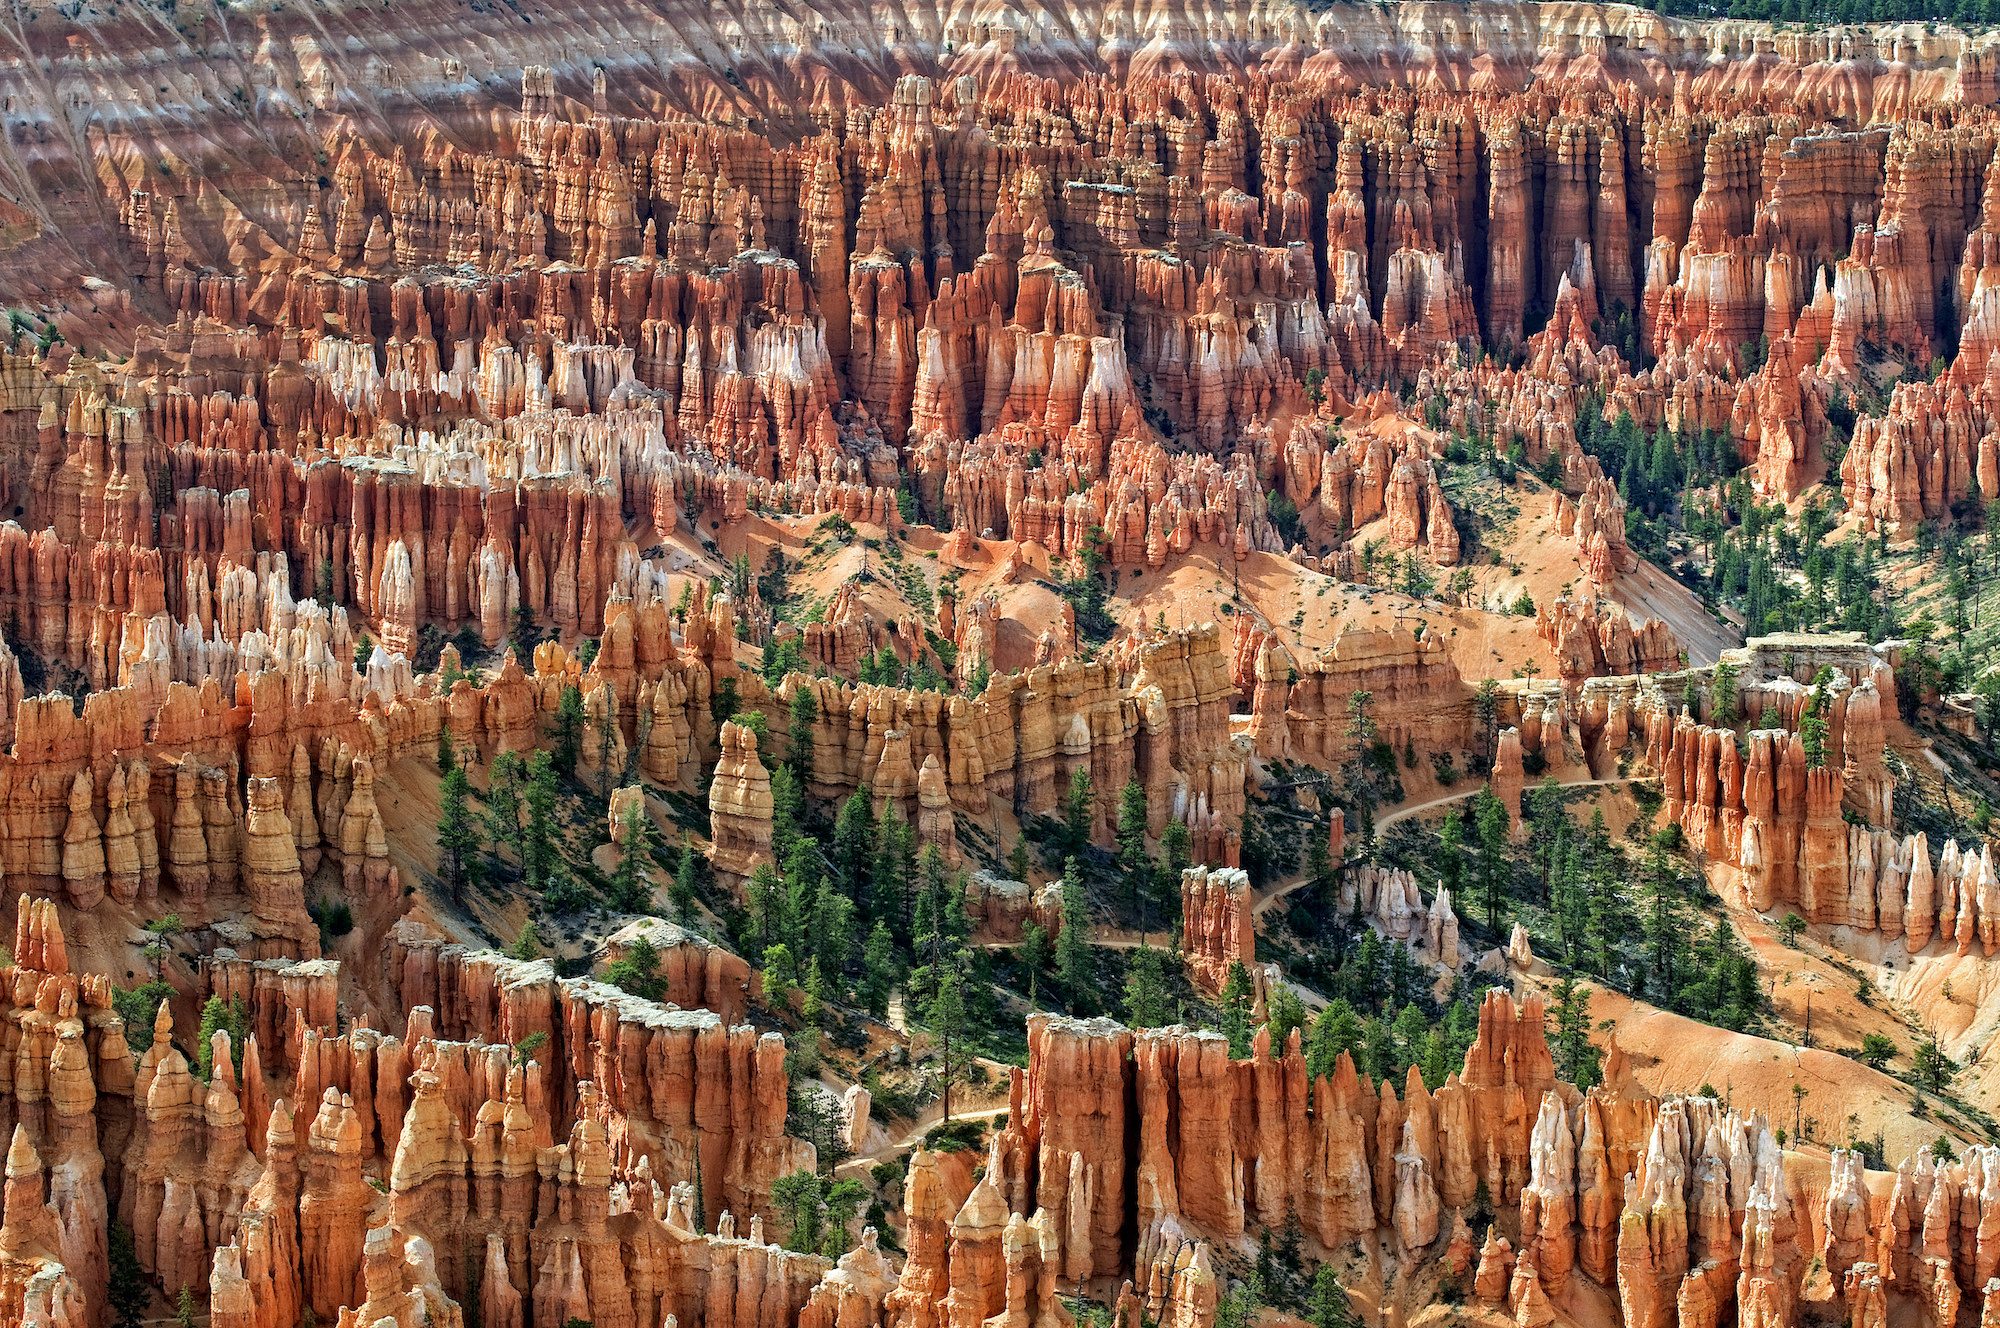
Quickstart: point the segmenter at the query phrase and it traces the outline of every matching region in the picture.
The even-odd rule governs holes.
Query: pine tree
[[[1013,847],[1008,856],[1009,869],[1013,879],[1024,883],[1028,882],[1032,866],[1025,836],[1017,836]]]
[[[848,965],[855,940],[858,913],[852,901],[834,886],[830,878],[821,872],[809,912],[809,925],[805,939],[811,944],[813,956],[823,958],[831,973],[838,975]]]
[[[614,687],[607,681],[602,684],[603,698],[601,713],[590,722],[598,736],[598,753],[599,797],[608,798],[613,777],[612,760],[618,735],[617,722],[617,699]]]
[[[226,1002],[220,995],[211,995],[203,1007],[200,1021],[197,1063],[199,1076],[206,1082],[213,1078],[213,1035],[219,1030],[229,1036],[229,1053],[233,1068],[240,1068],[244,1042],[248,1032],[248,1014],[240,995],[232,995]]]
[[[896,953],[893,938],[885,924],[878,920],[870,934],[863,952],[861,994],[862,1002],[872,1015],[881,1019],[887,1015],[889,995],[896,982]]]
[[[691,918],[697,897],[696,885],[697,855],[692,846],[683,845],[674,879],[669,889],[670,898],[677,917],[684,922]]]
[[[1095,810],[1091,777],[1086,767],[1079,767],[1073,772],[1063,803],[1064,848],[1068,856],[1081,856],[1090,845],[1095,818]]]
[[[824,1016],[827,987],[819,959],[816,955],[807,961],[805,972],[800,984],[802,999],[800,1014],[802,1022],[809,1028],[818,1029]]]
[[[1586,1091],[1601,1081],[1601,1053],[1591,1039],[1589,1010],[1590,988],[1578,984],[1572,975],[1565,975],[1554,991],[1555,1002],[1552,1012],[1555,1022],[1555,1035],[1552,1040],[1559,1077]]]
[[[441,807],[437,830],[439,862],[449,894],[455,904],[463,905],[465,885],[476,880],[479,858],[478,832],[467,804],[470,787],[465,769],[454,766],[448,770],[441,784]]]
[[[1278,983],[1268,997],[1268,1021],[1273,1055],[1282,1055],[1287,1040],[1294,1029],[1304,1029],[1307,1023],[1307,1014],[1301,998],[1287,985]]]
[[[553,758],[556,770],[565,777],[574,777],[582,749],[582,739],[586,721],[586,715],[580,690],[573,684],[565,684],[561,692],[557,711],[553,723]]]
[[[545,891],[557,863],[553,821],[556,790],[556,776],[548,752],[536,751],[529,762],[526,789],[528,815],[522,837],[522,859],[527,886],[534,891]]]
[[[1088,906],[1080,866],[1076,858],[1072,857],[1066,861],[1061,887],[1062,924],[1056,942],[1056,962],[1057,974],[1072,1010],[1087,1009],[1091,994],[1093,971],[1087,938],[1089,927]]]
[[[908,943],[913,937],[910,893],[915,880],[917,859],[914,836],[907,822],[894,814],[880,823],[873,860],[873,871],[869,887],[868,913],[871,917],[886,919],[899,940]]]
[[[877,829],[870,789],[864,784],[843,802],[836,817],[832,847],[832,860],[837,870],[843,873],[850,896],[858,903],[864,902],[877,847]],[[870,916],[883,917],[870,906]]]
[[[750,918],[750,932],[753,950],[761,950],[773,945],[788,942],[794,937],[795,929],[789,898],[783,881],[768,860],[759,859],[744,887]]]
[[[761,955],[762,985],[766,1005],[781,1014],[788,1010],[790,993],[797,984],[796,960],[789,945],[779,942],[765,946]]]
[[[913,910],[913,950],[923,963],[934,968],[959,949],[967,934],[960,930],[963,892],[945,866],[941,851],[935,843],[926,845],[918,857],[918,888]],[[954,889],[959,893],[960,906],[957,910],[951,906]]]
[[[1161,861],[1157,889],[1158,899],[1163,912],[1170,922],[1177,925],[1180,918],[1181,885],[1183,873],[1192,863],[1192,837],[1188,824],[1178,819],[1170,821],[1161,837]]]
[[[491,767],[486,818],[487,832],[495,842],[510,845],[518,857],[524,853],[520,804],[527,769],[517,753],[503,752],[495,756]]]
[[[1488,928],[1497,933],[1502,903],[1509,873],[1505,853],[1509,817],[1506,805],[1493,793],[1490,784],[1474,797],[1475,821],[1479,838],[1479,865],[1482,902]]]
[[[1500,698],[1497,680],[1489,677],[1481,681],[1476,690],[1474,700],[1475,719],[1481,735],[1483,761],[1490,767],[1495,755],[1494,742],[1497,735]]]
[[[107,1300],[112,1313],[112,1328],[141,1328],[151,1299],[144,1270],[137,1257],[131,1229],[122,1221],[114,1221],[110,1228],[107,1292]]]
[[[659,1000],[664,995],[666,984],[659,972],[660,961],[657,950],[646,936],[640,935],[629,944],[623,957],[606,968],[602,980],[632,995],[651,1000]]]
[[[816,696],[811,688],[802,684],[797,687],[790,706],[788,736],[788,763],[801,789],[811,782],[813,772],[813,731],[819,717]]]
[[[1029,972],[1031,980],[1048,966],[1052,953],[1048,932],[1038,923],[1031,919],[1023,925],[1022,937],[1017,953],[1021,965]]]
[[[436,752],[436,764],[441,775],[449,774],[456,765],[456,751],[449,722],[440,722]]]
[[[1547,899],[1553,874],[1568,823],[1559,782],[1552,776],[1546,776],[1529,796],[1530,847],[1533,859],[1541,869],[1543,899]]]
[[[636,800],[627,807],[621,822],[620,858],[611,876],[607,903],[616,911],[631,913],[645,912],[650,904],[652,889],[644,866],[652,848],[653,828],[650,818],[643,813],[641,803]]]
[[[949,1121],[951,1114],[951,1088],[964,1074],[971,1061],[970,1052],[964,1041],[966,1009],[961,979],[954,963],[945,963],[938,974],[934,989],[925,1009],[924,1023],[938,1044],[940,1086],[943,1102],[943,1118]]]
[[[1316,823],[1311,832],[1307,863],[1307,875],[1317,889],[1324,893],[1331,891],[1334,886],[1337,868],[1332,858],[1328,836],[1320,832]]]
[[[1117,837],[1118,862],[1127,906],[1136,914],[1145,902],[1149,887],[1155,875],[1155,867],[1146,847],[1147,813],[1144,786],[1134,779],[1128,782],[1121,793]]]
[[[1144,944],[1130,952],[1124,994],[1125,1017],[1128,1025],[1136,1030],[1164,1026],[1168,1019],[1168,1001],[1164,975],[1164,954],[1159,950]]]
[[[1249,1057],[1251,1050],[1253,984],[1245,967],[1239,959],[1231,964],[1220,998],[1222,1031],[1228,1041],[1230,1058],[1239,1060]]]
[[[792,767],[782,763],[771,771],[772,815],[772,852],[779,862],[788,862],[799,839],[804,812],[804,801],[800,784]]]
[[[1352,1006],[1345,998],[1336,997],[1320,1014],[1315,1021],[1306,1048],[1308,1077],[1314,1080],[1331,1075],[1342,1052],[1353,1053],[1362,1043],[1362,1025]]]
[[[1682,957],[1688,946],[1687,929],[1680,888],[1660,837],[1656,835],[1648,844],[1642,870],[1642,880],[1647,907],[1645,928],[1651,974],[1663,999],[1659,1002],[1671,1008],[1684,980]]]
[[[515,625],[512,633],[511,646],[518,663],[524,668],[532,667],[534,650],[540,639],[540,631],[534,610],[524,598],[517,606],[515,613]]]
[[[1446,814],[1440,829],[1439,877],[1445,887],[1456,897],[1460,890],[1463,863],[1461,853],[1464,835],[1464,824],[1457,809],[1453,808]]]
[[[1322,1265],[1315,1275],[1305,1317],[1313,1328],[1358,1328],[1359,1321],[1331,1266]]]

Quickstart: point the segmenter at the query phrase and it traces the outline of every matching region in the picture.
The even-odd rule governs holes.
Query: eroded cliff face
[[[1249,1059],[1232,1060],[1223,1037],[1180,1029],[1130,1031],[1108,1022],[1031,1016],[1029,1067],[1016,1073],[1008,1126],[992,1141],[983,1175],[954,1214],[929,1153],[912,1160],[908,1202],[915,1240],[888,1322],[957,1322],[1033,1295],[1051,1269],[1068,1278],[1126,1277],[1125,1294],[1148,1314],[1193,1324],[1212,1317],[1216,1250],[1247,1247],[1247,1231],[1296,1218],[1309,1247],[1335,1250],[1355,1242],[1383,1272],[1377,1313],[1416,1313],[1434,1293],[1436,1276],[1471,1277],[1475,1297],[1523,1322],[1549,1323],[1607,1302],[1626,1324],[1793,1323],[1809,1302],[1862,1318],[1879,1313],[1890,1287],[1947,1308],[1994,1295],[1970,1289],[1984,1268],[1975,1229],[1984,1218],[1991,1149],[1942,1165],[1929,1152],[1870,1182],[1856,1154],[1836,1150],[1829,1163],[1784,1151],[1762,1116],[1741,1117],[1711,1098],[1654,1098],[1635,1085],[1614,1050],[1606,1084],[1583,1093],[1556,1078],[1538,997],[1522,1008],[1500,992],[1489,994],[1463,1067],[1433,1087],[1413,1068],[1404,1086],[1371,1083],[1343,1052],[1330,1073],[1310,1082],[1296,1038],[1282,1049],[1261,1038]],[[1018,1224],[1038,1253],[1020,1266],[994,1249]],[[1500,1215],[1479,1244],[1464,1220],[1477,1203]],[[934,1308],[917,1306],[940,1286],[950,1291]]]
[[[1621,597],[1645,580],[1620,485],[1576,439],[1589,413],[1721,438],[1766,500],[1837,483],[1862,524],[1897,535],[2000,491],[2000,200],[1993,39],[1906,26],[1802,33],[1581,4],[819,11],[286,4],[186,14],[29,10],[0,69],[12,150],[0,179],[0,292],[67,340],[15,336],[0,368],[0,867],[17,904],[0,1102],[11,1135],[0,1229],[0,1327],[104,1328],[114,1217],[157,1290],[205,1289],[216,1328],[463,1328],[1064,1328],[1060,1289],[1122,1280],[1121,1327],[1211,1328],[1230,1260],[1295,1215],[1315,1255],[1361,1243],[1416,1309],[1444,1271],[1528,1326],[1614,1301],[1626,1325],[1886,1321],[1888,1296],[1999,1320],[2000,1154],[1914,1158],[1893,1178],[1783,1152],[1765,1120],[1641,1091],[1620,1066],[1587,1094],[1557,1079],[1539,1002],[1490,993],[1465,1064],[1442,1082],[1371,1083],[1347,1057],[1313,1077],[1295,1040],[1236,1060],[1216,1035],[1034,1017],[1027,1067],[981,1174],[912,1156],[899,1252],[868,1237],[837,1262],[779,1249],[773,1185],[818,1159],[787,1127],[783,1040],[748,1024],[751,968],[717,944],[661,933],[658,1003],[461,944],[417,897],[436,855],[398,803],[413,756],[526,753],[580,700],[583,778],[705,798],[708,864],[734,890],[771,859],[779,761],[826,802],[862,791],[955,867],[991,825],[1052,814],[1079,771],[1097,792],[1087,831],[1112,844],[1122,788],[1142,787],[1149,833],[1190,828],[1182,944],[1195,983],[1215,993],[1240,961],[1269,994],[1242,857],[1243,815],[1264,769],[1352,761],[1357,704],[1397,753],[1485,751],[1473,686],[1445,634],[1347,622],[1318,635],[1241,610],[1227,629],[1163,609],[1278,570],[1388,586],[1457,572],[1478,521],[1454,505],[1452,442],[1520,455],[1553,481],[1537,513],[1581,575],[1534,623],[1557,668],[1495,702],[1492,783],[1518,825],[1529,770],[1650,769],[1689,840],[1741,873],[1742,903],[1962,954],[2000,949],[2000,889],[1989,853],[1897,832],[1882,751],[1892,671],[1861,642],[1753,648],[1732,699],[1760,722],[1744,739],[1684,705],[1684,642]],[[242,999],[245,1045],[216,1034],[205,1080],[168,1004],[135,1055],[103,974],[72,971],[64,920],[94,936],[171,908],[205,937],[187,996]],[[851,526],[870,553],[932,526],[938,584],[878,614],[867,556],[805,621],[778,622],[755,569],[710,583],[748,531]],[[1365,865],[1342,876],[1339,904],[1448,971],[1462,959],[1451,897],[1409,873]],[[1869,361],[1956,347],[1935,375],[1902,383],[1828,475],[1827,414]],[[1076,925],[1048,890],[976,874],[966,903],[983,941]],[[311,890],[351,900],[380,972],[354,973],[322,955]],[[1157,604],[1105,626],[1075,585],[1096,577]],[[795,671],[741,665],[795,644]]]

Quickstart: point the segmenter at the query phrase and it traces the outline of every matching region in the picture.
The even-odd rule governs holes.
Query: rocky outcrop
[[[1653,618],[1633,622],[1623,607],[1616,602],[1589,596],[1546,601],[1536,607],[1536,631],[1556,657],[1558,675],[1567,690],[1573,691],[1585,678],[1634,675],[1672,671],[1680,666],[1683,648],[1664,622]]]
[[[1107,840],[1115,828],[1117,792],[1136,777],[1146,788],[1150,830],[1156,835],[1175,816],[1196,827],[1196,856],[1222,863],[1245,807],[1244,782],[1249,753],[1227,731],[1232,680],[1219,629],[1211,625],[1131,637],[1117,653],[1092,661],[1070,660],[996,678],[975,698],[788,675],[776,696],[786,703],[802,689],[811,689],[818,718],[813,729],[812,790],[835,799],[866,786],[885,808],[891,803],[915,824],[921,840],[957,849],[952,811],[984,815],[997,801],[1021,814],[1052,814],[1075,769],[1086,769],[1098,791],[1096,831]]]
[[[758,740],[754,729],[725,720],[719,733],[722,751],[710,789],[711,863],[719,879],[735,887],[746,881],[759,861],[770,863],[773,807],[770,776],[758,755]]]
[[[1253,911],[1257,896],[1246,874],[1238,868],[1187,867],[1181,883],[1182,952],[1191,982],[1212,996],[1221,993],[1233,966],[1241,963],[1247,971],[1256,967]]]
[[[1809,678],[1822,672],[1807,639],[1793,636],[1724,657],[1739,673],[1732,708],[1787,726],[1737,731],[1710,727],[1688,712],[1674,719],[1666,706],[1646,716],[1646,759],[1660,772],[1667,813],[1700,852],[1741,866],[1746,904],[1761,910],[1790,907],[1812,922],[1905,937],[1915,950],[1923,947],[1936,920],[1959,925],[1961,897],[1976,911],[1980,878],[1976,856],[1964,868],[1952,854],[1950,887],[1939,891],[1936,870],[1921,837],[1895,837],[1889,795],[1893,785],[1883,762],[1883,688],[1893,689],[1893,674],[1874,652],[1836,638],[1825,639],[1826,682],[1807,687],[1771,657],[1781,654]],[[1826,730],[1817,764],[1798,725],[1809,711],[1818,711]],[[1976,916],[1969,939],[1979,936]]]

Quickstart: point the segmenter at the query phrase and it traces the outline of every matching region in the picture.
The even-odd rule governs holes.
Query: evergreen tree
[[[868,938],[863,955],[860,994],[863,1005],[878,1019],[886,1017],[889,997],[897,978],[894,940],[885,924],[877,920]]]
[[[834,886],[830,877],[821,873],[809,912],[810,919],[805,938],[810,944],[814,956],[822,959],[831,973],[838,974],[848,965],[856,938],[858,911],[851,900]]]
[[[1268,1025],[1273,1056],[1283,1055],[1285,1045],[1292,1031],[1305,1029],[1308,1020],[1306,1010],[1299,996],[1287,984],[1279,983],[1271,991],[1268,998]]]
[[[650,817],[646,816],[639,801],[634,801],[626,809],[621,821],[621,840],[619,861],[611,876],[607,902],[614,911],[639,914],[648,911],[652,890],[645,866],[653,844],[653,827]]]
[[[865,901],[877,844],[877,831],[870,788],[863,784],[842,803],[835,819],[832,849],[832,860],[836,869],[842,873],[851,897],[859,904]],[[870,908],[873,916],[883,916]]]
[[[528,814],[522,837],[522,855],[524,872],[529,890],[540,892],[546,889],[558,859],[554,836],[554,808],[556,792],[556,776],[548,751],[536,751],[528,765],[526,791]]]
[[[1475,717],[1481,736],[1483,761],[1489,768],[1495,756],[1494,745],[1497,734],[1500,696],[1497,680],[1489,677],[1480,682],[1475,692],[1474,703]]]
[[[1048,933],[1040,924],[1031,919],[1023,925],[1022,939],[1017,953],[1021,964],[1030,972],[1031,982],[1035,975],[1046,969],[1052,954]]]
[[[1552,776],[1546,776],[1529,796],[1529,841],[1532,858],[1541,871],[1543,899],[1548,899],[1554,870],[1559,859],[1568,820],[1563,803],[1560,783]]]
[[[1717,727],[1734,728],[1740,719],[1737,688],[1740,665],[1722,661],[1716,665],[1710,684],[1711,722]]]
[[[526,768],[519,755],[513,752],[502,752],[495,756],[491,766],[486,818],[488,834],[494,841],[512,846],[517,856],[522,856],[525,850],[522,836],[523,826],[520,815],[520,801],[526,777]]]
[[[1124,995],[1126,1024],[1136,1029],[1165,1026],[1169,1018],[1167,994],[1164,975],[1164,957],[1162,951],[1143,944],[1130,952]]]
[[[771,1205],[785,1221],[787,1231],[786,1250],[837,1260],[851,1245],[846,1231],[866,1196],[860,1181],[835,1178],[804,1169],[776,1179],[771,1188]]]
[[[924,1023],[938,1045],[940,1087],[943,1101],[943,1118],[951,1119],[951,1086],[962,1078],[971,1061],[971,1053],[965,1042],[966,1004],[961,978],[956,962],[946,962],[941,968],[925,1010]]]
[[[553,721],[552,738],[553,760],[557,771],[564,776],[573,778],[581,755],[583,734],[586,722],[586,714],[580,690],[573,684],[565,684],[561,692],[557,711]]]
[[[914,836],[907,822],[893,814],[880,823],[873,863],[873,873],[869,889],[868,915],[887,920],[898,939],[907,943],[913,938],[913,916],[909,895],[916,876],[916,856]]]
[[[602,684],[603,700],[601,712],[589,724],[597,733],[598,790],[600,797],[608,798],[614,773],[613,766],[613,755],[619,735],[617,727],[617,699],[614,687],[607,681]]]
[[[696,879],[698,855],[691,846],[683,845],[674,878],[669,888],[670,899],[676,916],[684,922],[691,919],[697,898]]]
[[[1117,855],[1126,904],[1136,914],[1144,904],[1155,874],[1155,867],[1146,847],[1147,813],[1144,787],[1136,778],[1128,782],[1121,793],[1117,837]]]
[[[518,663],[524,668],[531,668],[533,664],[533,653],[540,640],[540,630],[534,611],[524,598],[517,606],[514,614],[515,624],[511,637],[511,647]]]
[[[771,787],[773,804],[772,821],[772,853],[779,862],[788,862],[799,840],[804,813],[804,801],[800,784],[791,766],[782,763],[771,771]]]
[[[1076,858],[1072,857],[1066,861],[1061,887],[1062,925],[1056,941],[1056,968],[1065,996],[1073,1010],[1086,1009],[1089,1003],[1094,972],[1087,940],[1090,923],[1086,896],[1080,866]]]
[[[1363,1031],[1361,1023],[1352,1006],[1345,998],[1335,997],[1315,1020],[1306,1048],[1308,1077],[1314,1080],[1332,1075],[1341,1052],[1354,1053],[1362,1044]]]
[[[801,789],[811,782],[813,771],[813,730],[819,717],[815,694],[810,687],[799,685],[790,704],[788,738],[788,763]]]
[[[454,903],[463,906],[465,885],[476,882],[479,860],[478,832],[466,802],[471,788],[464,768],[452,766],[440,784],[441,806],[437,830],[439,862],[448,892]]]
[[[1027,884],[1031,872],[1032,864],[1024,835],[1017,837],[1008,857],[1009,869],[1013,879]]]
[[[790,994],[797,985],[797,962],[789,945],[779,942],[765,946],[761,957],[762,987],[766,1004],[773,1011],[782,1014],[789,1011]]]
[[[819,958],[815,955],[807,961],[806,968],[800,984],[802,999],[800,1013],[803,1023],[810,1028],[818,1029],[824,1016],[827,988]]]
[[[1509,871],[1505,855],[1509,817],[1506,805],[1493,793],[1490,784],[1474,796],[1474,816],[1479,839],[1479,872],[1482,902],[1488,929],[1497,932]]]
[[[784,882],[768,860],[758,859],[745,886],[752,949],[760,951],[773,945],[791,942],[796,929],[789,896]]]
[[[1161,836],[1161,858],[1157,889],[1158,901],[1164,915],[1171,923],[1178,924],[1180,917],[1181,883],[1185,869],[1192,864],[1192,832],[1185,822],[1175,819],[1170,821]]]
[[[946,868],[939,846],[933,843],[925,846],[918,858],[918,890],[913,911],[913,950],[923,963],[934,968],[957,951],[970,932],[963,908],[963,888]]]
[[[447,774],[457,765],[456,752],[449,722],[440,722],[436,753],[436,764],[441,775]]]
[[[1316,824],[1310,836],[1311,843],[1308,851],[1307,874],[1315,887],[1328,897],[1335,884],[1337,867],[1332,858],[1328,836],[1319,832]]]
[[[1647,907],[1645,926],[1651,975],[1662,998],[1660,1003],[1672,1009],[1684,978],[1682,958],[1687,946],[1687,927],[1680,891],[1672,865],[1666,854],[1663,831],[1649,840],[1642,868],[1642,884]]]
[[[1440,827],[1439,877],[1444,886],[1456,897],[1460,890],[1463,863],[1461,853],[1464,835],[1464,825],[1457,809],[1453,807],[1446,815]]]
[[[627,946],[624,956],[607,967],[601,980],[632,995],[651,1000],[660,1000],[665,993],[666,983],[659,971],[660,962],[657,950],[644,934],[638,936]]]
[[[137,1257],[134,1239],[129,1227],[123,1221],[113,1221],[109,1235],[109,1273],[106,1290],[108,1303],[112,1313],[112,1328],[142,1328],[150,1301],[150,1294],[144,1269]]]
[[[1240,1060],[1249,1056],[1251,1051],[1253,985],[1247,970],[1240,960],[1231,964],[1220,998],[1222,1031],[1227,1039],[1231,1058]]]
[[[1577,983],[1572,975],[1565,975],[1554,991],[1555,1001],[1552,1012],[1555,1023],[1555,1035],[1552,1042],[1559,1077],[1586,1091],[1601,1082],[1601,1053],[1591,1039],[1589,1009],[1590,989]]]
[[[1825,666],[1815,677],[1799,727],[1799,732],[1808,771],[1818,769],[1826,765],[1826,747],[1829,731],[1828,711],[1832,699],[1828,688],[1831,678],[1831,666]]]
[[[233,995],[226,1001],[219,995],[211,995],[202,1009],[197,1050],[197,1069],[200,1077],[205,1083],[213,1078],[213,1035],[220,1030],[228,1035],[229,1054],[233,1069],[240,1070],[244,1042],[248,1033],[248,1013],[240,995]]]
[[[1073,774],[1063,801],[1064,850],[1067,856],[1081,856],[1089,846],[1095,819],[1095,810],[1091,778],[1087,768],[1079,767]]]

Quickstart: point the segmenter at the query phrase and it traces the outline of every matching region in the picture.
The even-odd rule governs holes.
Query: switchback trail
[[[1419,803],[1398,807],[1374,822],[1378,833],[1401,820],[1440,806],[1475,796],[1485,785],[1481,783],[1465,789],[1440,795]],[[1298,880],[1286,883],[1259,899],[1253,909],[1253,916],[1261,917],[1279,900],[1309,884],[1312,878],[1303,877]],[[1631,775],[1601,779],[1558,781],[1561,788],[1582,788],[1629,783],[1654,777],[1646,775]]]

